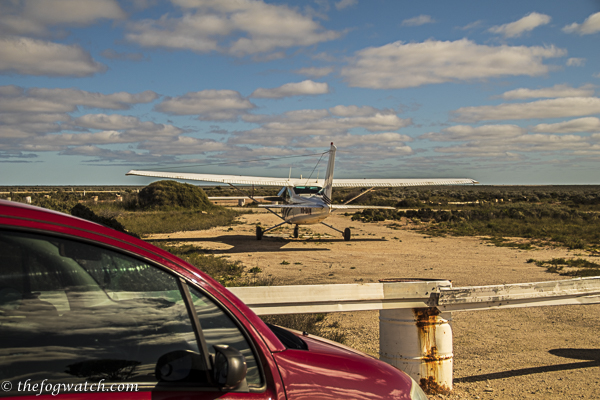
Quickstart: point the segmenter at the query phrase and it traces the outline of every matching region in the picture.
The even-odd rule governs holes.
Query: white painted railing
[[[600,303],[600,276],[556,281],[453,288],[449,280],[424,280],[396,279],[384,280],[379,283],[250,287],[234,287],[231,291],[260,315],[380,310],[380,359],[402,369],[423,385],[433,386],[442,391],[452,390],[452,335],[450,326],[451,312],[506,308]]]

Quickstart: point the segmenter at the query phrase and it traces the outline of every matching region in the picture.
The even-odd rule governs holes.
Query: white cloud
[[[68,113],[88,108],[97,108],[117,110],[129,109],[132,105],[149,102],[158,97],[154,92],[148,91],[137,94],[124,93],[102,94],[73,89],[59,89],[31,88],[26,90],[17,86],[0,86],[0,137],[6,139],[0,146],[2,150],[21,151],[62,151],[68,146],[75,146],[93,144],[132,143],[147,139],[160,140],[166,136],[180,135],[184,131],[173,126],[141,121],[137,118],[119,115],[92,114],[73,119]],[[90,128],[101,132],[89,132]]]
[[[16,112],[14,113],[0,113],[0,136],[4,139],[19,139],[37,136],[52,132],[57,132],[61,130],[61,123],[68,123],[71,119],[66,113],[22,113]]]
[[[129,129],[139,125],[140,121],[137,117],[130,116],[126,116],[118,114],[109,115],[105,114],[88,114],[78,118],[73,122],[79,126],[92,129],[113,130]]]
[[[584,58],[569,58],[567,61],[566,65],[569,66],[584,66],[586,61],[586,59]]]
[[[329,87],[327,83],[320,83],[309,80],[306,80],[298,83],[288,83],[276,88],[271,89],[259,88],[254,91],[250,96],[256,98],[279,98],[295,96],[310,95],[317,95],[329,93]]]
[[[419,16],[408,19],[403,20],[401,24],[403,26],[420,26],[426,24],[434,23],[436,21],[430,17],[432,16],[426,15],[419,15]]]
[[[72,155],[88,157],[94,157],[96,158],[88,161],[95,162],[118,161],[122,161],[136,163],[154,163],[163,164],[174,161],[173,157],[145,153],[140,153],[130,150],[113,150],[92,145],[85,145],[83,146],[69,147],[60,152],[61,155]]]
[[[540,100],[528,103],[503,104],[495,106],[487,106],[463,107],[453,111],[456,121],[473,122],[488,120],[507,120],[569,117],[591,115],[600,113],[600,98],[592,97],[568,97],[566,98]]]
[[[347,133],[335,134],[326,137],[322,136],[316,136],[308,138],[303,138],[296,145],[308,148],[327,148],[330,142],[336,143],[346,151],[353,153],[353,159],[352,164],[372,161],[389,158],[395,158],[402,155],[409,155],[414,153],[413,149],[405,143],[413,141],[411,137],[393,132],[383,132],[381,133],[376,133],[357,135]],[[343,162],[340,157],[336,162]]]
[[[156,20],[146,20],[128,24],[129,33],[125,35],[128,40],[148,47],[163,47],[173,49],[187,49],[198,52],[221,51],[240,56],[267,52],[299,46],[308,46],[335,39],[341,35],[337,32],[324,30],[321,25],[312,19],[284,5],[267,4],[262,1],[241,0],[235,1],[197,0],[198,1],[183,0],[172,2],[185,9],[183,17],[175,18],[167,14]]]
[[[238,92],[230,90],[205,90],[198,92],[191,92],[179,97],[168,97],[155,107],[156,111],[177,115],[198,115],[198,119],[203,120],[234,120],[256,106],[241,96]]]
[[[231,141],[235,144],[257,144],[277,146],[289,145],[290,142],[306,147],[307,140],[311,137],[316,140],[332,137],[338,135],[347,135],[354,129],[366,130],[370,132],[380,132],[389,133],[412,124],[412,119],[402,119],[389,110],[379,110],[371,107],[337,106],[327,110],[298,110],[274,117],[268,116],[251,118],[252,122],[261,123],[260,127],[250,130],[236,133]],[[357,114],[349,115],[352,110],[356,110]],[[403,141],[409,140],[403,134]]]
[[[337,10],[341,10],[346,8],[355,6],[358,4],[358,0],[341,0],[339,1],[334,3]]]
[[[319,68],[315,67],[306,67],[308,68],[303,68],[292,72],[294,72],[300,74],[309,76],[315,78],[320,78],[327,75],[331,74],[334,70],[334,68],[332,67],[323,67]]]
[[[118,114],[109,115],[105,114],[88,114],[74,120],[72,124],[74,126],[89,129],[94,129],[108,131],[124,131],[123,139],[133,142],[140,140],[149,139],[156,141],[162,140],[161,138],[181,135],[185,131],[171,125],[159,124],[152,122],[139,120],[139,118],[131,116],[126,116]]]
[[[124,19],[126,14],[115,0],[14,0],[0,4],[0,33],[23,35],[47,35],[49,26],[65,25],[76,26],[82,26],[91,24],[101,19]]]
[[[70,76],[79,77],[90,76],[106,70],[106,66],[93,60],[90,54],[76,45],[66,45],[21,37],[5,37],[0,39],[0,73],[16,73],[25,75]]]
[[[120,132],[114,131],[103,131],[92,133],[76,133],[50,134],[30,139],[26,142],[22,144],[21,149],[25,151],[61,151],[70,146],[95,145],[107,145],[132,142],[124,138]]]
[[[600,118],[594,117],[585,117],[587,118],[582,118],[550,124],[539,124],[533,127],[532,131],[536,132],[551,133],[567,133],[590,132],[588,133],[596,132],[600,132]]]
[[[380,114],[393,114],[393,110],[379,110],[373,107],[369,106],[364,106],[360,107],[353,105],[347,106],[339,105],[330,108],[329,112],[333,115],[341,117],[362,117]]]
[[[483,24],[483,20],[478,20],[461,27],[457,27],[456,29],[465,30],[469,30],[473,29],[478,28]]]
[[[397,42],[378,47],[367,48],[357,52],[349,66],[343,68],[341,73],[350,86],[380,89],[405,88],[437,83],[478,80],[495,77],[524,75],[535,76],[544,75],[550,68],[542,63],[545,58],[558,57],[565,55],[567,51],[553,47],[495,46],[478,45],[466,38],[455,42],[430,40],[420,43],[409,43]]]
[[[123,92],[108,94],[94,93],[76,89],[59,89],[31,88],[26,90],[17,86],[1,86],[0,91],[0,113],[62,113],[76,111],[79,107],[121,110],[129,109],[134,104],[151,102],[159,96],[151,91],[134,94]]]
[[[489,31],[493,33],[500,34],[507,38],[519,37],[525,32],[531,31],[540,26],[548,24],[551,20],[550,16],[543,14],[533,12],[515,22],[514,22],[490,28]]]
[[[573,23],[564,27],[563,31],[567,33],[576,33],[580,35],[585,35],[600,32],[600,12],[591,15],[582,23],[584,24]]]
[[[476,127],[465,125],[456,125],[442,130],[441,132],[431,132],[421,135],[420,138],[435,141],[465,141],[487,139],[498,139],[503,140],[518,137],[527,133],[526,129],[520,127],[515,125],[487,125]]]
[[[150,141],[142,143],[139,147],[140,149],[147,150],[154,154],[180,156],[178,155],[203,154],[217,152],[230,151],[234,149],[227,144],[208,139],[202,139],[185,136],[178,136],[166,142]]]
[[[561,152],[573,152],[584,150],[590,147],[589,139],[581,136],[573,135],[549,135],[537,133],[528,135],[525,130],[507,125],[502,125],[495,129],[489,126],[474,128],[469,131],[468,127],[460,127],[459,130],[464,131],[465,135],[454,136],[455,134],[445,130],[439,133],[431,133],[432,140],[442,141],[447,140],[466,141],[466,143],[454,146],[440,147],[434,148],[437,153],[454,154],[462,156],[495,158],[516,157],[521,153],[542,152],[546,153]],[[482,129],[500,132],[505,131],[505,135],[481,135]]]
[[[521,88],[509,91],[502,94],[501,97],[508,100],[522,99],[541,98],[577,97],[586,97],[593,96],[595,92],[595,86],[590,84],[584,85],[578,88],[574,88],[566,84],[557,84],[550,88],[534,89]]]

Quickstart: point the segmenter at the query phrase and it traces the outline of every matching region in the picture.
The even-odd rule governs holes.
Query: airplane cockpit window
[[[298,186],[294,187],[294,192],[299,195],[306,194],[318,194],[322,188],[317,186]]]

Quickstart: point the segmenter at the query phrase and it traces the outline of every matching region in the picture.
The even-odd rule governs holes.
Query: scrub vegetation
[[[545,268],[552,273],[557,273],[563,276],[579,277],[594,276],[600,276],[600,264],[579,258],[575,259],[555,258],[547,261],[540,261],[533,259],[529,259],[527,263],[534,263],[539,266]]]
[[[367,222],[386,221],[405,221],[416,229],[433,236],[453,235],[458,236],[486,236],[494,245],[515,247],[526,249],[536,245],[559,245],[574,249],[596,250],[600,245],[600,186],[571,187],[553,187],[509,187],[505,189],[486,187],[455,190],[455,187],[436,190],[413,190],[405,191],[406,196],[394,204],[400,210],[365,210],[353,215],[351,219]],[[380,198],[377,203],[388,203],[397,200],[397,191],[395,195],[384,199]],[[520,237],[525,240],[513,240]]]

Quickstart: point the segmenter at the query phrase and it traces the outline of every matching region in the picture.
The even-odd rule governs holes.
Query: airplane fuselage
[[[288,196],[285,203],[294,206],[288,208],[284,206],[281,210],[282,216],[287,223],[297,225],[307,225],[320,223],[330,215],[331,209],[323,199],[323,197],[316,193],[322,188],[318,187],[312,187],[309,193],[308,188],[301,187],[303,189],[288,187],[287,192]]]
[[[322,207],[311,207],[307,203],[306,207],[296,208],[282,208],[282,216],[288,224],[303,225],[307,225],[320,223],[330,215],[331,210],[328,206]]]

